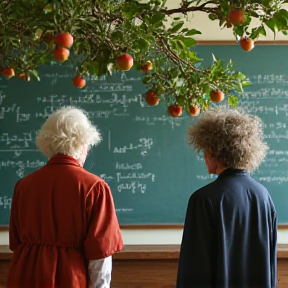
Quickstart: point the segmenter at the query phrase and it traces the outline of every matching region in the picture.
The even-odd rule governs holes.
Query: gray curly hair
[[[248,114],[242,113],[235,109],[229,109],[220,106],[202,113],[197,123],[188,129],[188,143],[194,147],[197,152],[203,151],[208,153],[213,157],[214,157],[223,165],[230,168],[240,168],[251,172],[258,168],[264,158],[268,149],[267,143],[263,142],[263,124],[261,119],[257,116],[253,116]]]
[[[101,136],[98,130],[92,124],[88,118],[87,114],[84,110],[70,106],[66,107],[63,107],[49,116],[48,118],[41,128],[36,138],[36,144],[40,151],[49,159],[53,156],[60,153],[71,156],[78,160],[80,156],[82,144],[90,146],[97,145],[101,140]]]

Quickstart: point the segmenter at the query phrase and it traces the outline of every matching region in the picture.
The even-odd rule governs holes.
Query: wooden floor
[[[111,288],[175,288],[177,270],[178,266],[179,250],[179,245],[128,245],[121,251],[113,256],[113,267]],[[278,245],[278,288],[288,288],[288,245]],[[9,263],[12,257],[12,253],[8,248],[8,246],[0,246],[0,288],[5,288],[6,279]]]

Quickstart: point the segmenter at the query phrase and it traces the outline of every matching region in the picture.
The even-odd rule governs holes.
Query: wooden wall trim
[[[160,224],[162,225],[158,224],[154,225],[150,224],[151,225],[120,225],[120,228],[123,229],[127,230],[148,229],[170,229],[183,229],[184,225],[178,224],[166,224],[168,225]],[[278,226],[278,230],[283,230],[287,229],[288,231],[288,224],[279,224]],[[9,231],[9,226],[0,226],[0,231]]]
[[[223,40],[225,41],[219,40],[221,41],[197,41],[197,45],[238,45],[238,43],[235,38],[235,41],[231,41],[231,40],[227,41]],[[287,45],[288,43],[288,41],[286,40],[272,41],[274,40],[269,41],[265,40],[261,41],[262,40],[257,40],[256,42],[255,40],[255,45]]]
[[[144,225],[140,224],[138,225],[120,225],[120,228],[123,229],[131,230],[136,229],[134,230],[141,229],[183,229],[185,225],[181,224],[156,224]],[[278,224],[278,230],[283,230],[288,229],[288,224]]]

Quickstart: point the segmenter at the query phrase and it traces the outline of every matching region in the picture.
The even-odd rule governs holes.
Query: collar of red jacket
[[[68,164],[77,166],[81,167],[78,161],[71,156],[68,155],[58,154],[49,159],[49,160],[47,164]]]

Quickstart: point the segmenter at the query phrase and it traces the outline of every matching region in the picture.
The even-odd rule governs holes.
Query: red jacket
[[[8,275],[7,288],[85,288],[89,286],[87,267],[88,261],[107,257],[123,248],[123,243],[111,192],[107,184],[100,178],[88,172],[80,166],[76,160],[69,156],[57,155],[49,160],[47,165],[22,179],[16,184],[14,192],[11,211],[9,232],[10,242],[10,249],[14,252]]]

